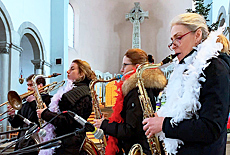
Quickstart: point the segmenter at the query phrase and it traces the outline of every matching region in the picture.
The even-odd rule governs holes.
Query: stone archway
[[[221,6],[221,7],[218,12],[217,20],[220,20],[219,25],[219,26],[223,26],[223,25],[226,21],[226,16],[227,18],[226,14],[226,11],[224,6]]]
[[[31,48],[30,52],[32,51],[33,58],[32,56],[31,61],[34,66],[33,71],[34,69],[34,73],[39,74],[43,74],[44,72],[44,66],[45,62],[44,57],[45,50],[43,41],[41,36],[40,33],[36,27],[36,26],[29,22],[26,22],[22,23],[18,30],[18,34],[20,35],[20,43],[21,47],[27,50],[28,46],[32,46],[29,48]]]
[[[17,48],[13,42],[12,44],[12,39],[13,25],[10,17],[8,12],[2,2],[0,1],[0,46],[0,89],[0,103],[6,102],[8,100],[7,98],[7,94],[9,90],[12,87],[9,85],[12,85],[12,81],[10,69],[11,65],[10,64],[11,57],[10,59],[10,53],[14,52],[13,48]],[[5,120],[1,122],[2,126],[1,131],[5,131],[7,127],[7,120]],[[0,109],[0,111],[1,113],[5,111],[6,111],[6,106],[2,106]]]
[[[219,21],[218,27],[220,27],[224,25],[224,23],[226,23],[226,27],[229,27],[228,26],[228,24],[229,24],[227,20],[227,16],[225,7],[223,6],[221,6],[218,12],[217,19],[217,21]],[[226,28],[225,30],[223,33],[226,37],[227,36],[229,35],[229,30]]]

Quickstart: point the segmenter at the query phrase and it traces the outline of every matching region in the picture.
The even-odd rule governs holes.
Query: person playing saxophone
[[[96,76],[93,70],[91,70],[91,66],[85,61],[78,59],[73,60],[67,73],[68,80],[66,86],[59,88],[58,92],[54,96],[51,101],[49,108],[39,109],[37,110],[37,114],[39,118],[41,118],[47,122],[56,117],[50,124],[45,127],[46,133],[46,137],[44,137],[44,140],[47,141],[60,136],[76,131],[77,128],[83,128],[83,126],[79,123],[68,113],[59,113],[65,111],[71,111],[75,113],[84,119],[87,120],[90,115],[92,111],[92,98],[90,92],[89,85],[92,80],[96,78]],[[71,137],[63,138],[62,141],[62,145],[54,151],[53,149],[41,150],[38,155],[53,155],[51,154],[60,155],[76,155],[80,154],[82,144],[85,138],[86,134],[87,133],[80,133],[75,135]]]
[[[226,154],[227,128],[226,129],[229,112],[229,108],[230,100],[229,96],[230,88],[230,76],[229,72],[230,66],[230,58],[227,54],[220,52],[224,45],[218,41],[218,36],[222,34],[224,29],[222,26],[216,31],[209,33],[204,17],[195,13],[186,13],[175,16],[171,23],[171,43],[167,46],[176,53],[178,60],[174,62],[175,68],[168,82],[166,93],[166,102],[160,109],[155,116],[156,117],[147,118],[143,121],[145,133],[149,138],[154,134],[158,135],[160,139],[164,141],[166,150],[169,154],[186,155],[222,155]]]
[[[18,112],[17,114],[19,114],[31,121],[39,125],[38,119],[36,111],[36,103],[34,95],[31,95],[26,98],[26,102],[22,105],[22,107]],[[15,111],[14,109],[8,112],[8,114],[10,116],[8,120],[10,123],[12,127],[17,128],[19,127],[22,128],[29,126],[25,123],[23,121],[18,115],[15,115]],[[28,146],[35,144],[35,141],[31,138],[27,139],[25,139],[16,144],[15,149],[16,150],[21,149]],[[34,74],[32,74],[26,79],[27,83],[27,90],[30,91],[34,91],[34,89],[32,81]],[[51,96],[47,94],[42,94],[41,97],[47,107],[51,101],[52,96]],[[36,84],[37,82],[37,87],[40,88],[46,85],[46,83],[45,78],[41,77],[37,79]],[[20,131],[17,137],[18,138],[22,137],[24,136],[26,131]],[[32,155],[36,155],[38,154],[37,150],[36,152],[27,153],[27,154]],[[9,105],[7,107],[8,110],[12,109],[12,107],[13,106]]]
[[[137,81],[136,73],[136,69],[140,64],[148,62],[148,57],[145,51],[138,49],[130,49],[124,54],[121,70],[123,74],[123,79],[117,84],[117,90],[118,94],[115,105],[113,108],[113,113],[109,119],[109,120],[103,118],[94,120],[96,128],[102,128],[105,134],[109,135],[108,142],[107,140],[106,155],[124,154],[122,150],[127,154],[131,148],[134,144],[139,143],[142,147],[145,154],[150,155],[151,153],[147,139],[144,133],[142,122],[143,118],[143,114],[142,110],[138,96],[138,89],[136,85]],[[155,97],[157,97],[159,93],[166,85],[167,81],[163,73],[158,69],[148,69],[143,74],[146,89],[151,101],[153,107],[156,108],[156,104]]]

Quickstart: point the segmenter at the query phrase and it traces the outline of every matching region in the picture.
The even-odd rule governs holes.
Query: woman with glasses
[[[137,80],[136,73],[136,69],[140,64],[148,62],[148,57],[145,51],[138,49],[130,49],[124,54],[121,70],[123,74],[123,79],[117,84],[117,90],[118,94],[115,105],[113,108],[113,113],[109,120],[105,119],[96,119],[94,120],[96,128],[101,128],[109,137],[107,142],[108,144],[106,148],[106,155],[123,154],[122,148],[125,152],[127,155],[133,144],[139,143],[142,147],[145,154],[150,155],[149,144],[147,143],[147,139],[144,132],[142,123],[143,119],[143,114],[142,110],[138,96],[138,89],[136,85]],[[155,97],[157,97],[159,93],[166,85],[167,81],[163,73],[158,69],[147,69],[143,74],[145,85],[148,95],[155,110],[156,106]]]
[[[165,144],[166,151],[169,153],[183,155],[225,155],[227,134],[226,128],[229,110],[229,84],[229,69],[230,63],[229,58],[225,55],[226,60],[219,56],[223,45],[217,42],[218,35],[222,34],[223,28],[209,34],[205,19],[202,16],[195,13],[187,13],[176,16],[171,23],[171,38],[172,42],[168,47],[177,54],[178,60],[174,62],[175,68],[168,82],[166,93],[166,102],[157,113],[154,118],[148,118],[143,121],[145,133],[149,138],[156,133]]]

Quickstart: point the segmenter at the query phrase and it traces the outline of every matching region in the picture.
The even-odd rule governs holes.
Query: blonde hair
[[[223,47],[221,51],[223,53],[225,53],[229,55],[230,53],[230,46],[229,41],[222,33],[220,36],[219,34],[216,42],[219,42],[223,44]]]
[[[148,62],[148,56],[146,52],[140,49],[136,48],[134,49],[130,49],[126,51],[125,56],[129,58],[133,65],[134,64],[141,64],[147,62]]]
[[[171,22],[171,28],[175,25],[183,25],[187,27],[190,31],[194,31],[194,32],[198,29],[200,28],[202,32],[202,39],[205,40],[208,36],[209,33],[208,28],[206,22],[206,21],[203,16],[200,15],[196,13],[183,13],[185,14],[181,14],[173,18],[173,20]]]
[[[91,66],[85,61],[78,59],[74,60],[73,59],[72,63],[76,63],[78,66],[80,75],[82,73],[83,73],[83,77],[79,80],[82,81],[86,78],[89,80],[92,80],[96,78],[96,75],[92,69],[91,71]]]

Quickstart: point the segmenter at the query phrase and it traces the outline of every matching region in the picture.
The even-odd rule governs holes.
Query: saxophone
[[[118,76],[117,76],[111,79],[107,80],[98,79],[91,81],[90,86],[90,91],[91,93],[93,106],[95,114],[95,119],[100,119],[104,116],[103,115],[100,109],[99,104],[97,97],[96,91],[94,89],[95,84],[99,82],[110,82],[115,80],[119,80],[122,76],[120,75]],[[99,140],[100,144],[101,147],[100,147],[99,151],[101,155],[104,155],[105,153],[105,148],[107,145],[107,140],[105,134],[102,140]]]
[[[36,76],[37,75],[33,76],[31,80],[33,85],[34,91],[34,96],[36,100],[37,108],[38,109],[42,109],[44,108],[43,104],[44,106],[44,101],[43,103],[42,98],[41,96],[36,82],[38,78],[43,77],[43,75],[38,75]],[[40,126],[41,127],[44,122],[41,118],[39,118],[39,122]]]
[[[161,63],[157,64],[153,64],[145,63],[139,66],[136,71],[137,77],[137,84],[136,84],[139,90],[139,98],[143,113],[143,119],[151,117],[155,117],[154,116],[155,111],[154,111],[149,97],[145,88],[142,76],[142,72],[143,73],[145,69],[150,69],[157,68],[167,63],[172,61],[178,54],[174,54],[176,55],[170,55],[164,59]],[[149,147],[152,155],[161,155],[161,149],[158,137],[155,135],[154,134],[151,138],[147,138],[148,144],[149,142]],[[144,155],[142,147],[140,144],[134,144],[130,150],[128,154],[129,155],[135,155],[139,154]],[[166,151],[165,154],[167,154]]]
[[[36,100],[37,108],[38,109],[43,109],[44,107],[44,101],[43,103],[42,98],[40,94],[41,93],[43,92],[40,92],[36,82],[38,78],[50,78],[55,77],[62,74],[57,73],[53,73],[53,74],[48,76],[40,75],[34,75],[31,80],[33,85],[34,91],[34,96]],[[64,81],[62,81],[58,83],[56,81],[55,85],[54,85],[50,88],[47,89],[49,90],[46,90],[47,93],[60,87],[66,82]],[[39,118],[40,128],[41,126],[44,122],[41,118],[40,120]]]
[[[48,78],[55,77],[62,74],[57,73],[53,73],[53,74],[48,76],[40,75],[34,75],[31,80],[33,85],[34,90],[34,94],[32,95],[34,95],[37,107],[37,109],[43,109],[44,107],[44,101],[43,103],[42,98],[39,89],[37,85],[37,79],[42,77],[43,78]],[[40,143],[41,139],[42,136],[43,138],[46,134],[46,131],[44,129],[40,129],[38,133],[33,134],[32,137],[36,142],[36,143]],[[62,82],[59,83],[54,86],[47,91],[48,92],[52,90],[54,90],[58,88],[64,84],[63,80]],[[43,120],[40,118],[38,119],[40,127],[42,127],[42,124],[44,124],[44,120]]]
[[[64,81],[58,82],[54,82],[38,89],[36,82],[37,78],[41,77],[48,78],[55,77],[59,75],[61,75],[57,73],[53,73],[53,74],[46,77],[42,76],[44,75],[39,75],[35,76],[31,79],[33,86],[35,89],[34,91],[28,92],[23,94],[19,96],[17,92],[13,91],[9,91],[8,94],[8,101],[4,103],[1,104],[0,107],[8,103],[13,107],[12,109],[20,110],[22,106],[22,99],[24,99],[30,95],[34,94],[36,101],[38,101],[39,105],[38,106],[39,108],[43,108],[43,102],[40,93],[42,93],[46,94],[52,91],[57,89],[62,86],[66,82]],[[31,137],[35,142],[37,144],[39,144],[41,142],[40,135],[45,135],[45,131],[42,129],[40,129],[39,133],[36,132],[31,135],[31,133],[27,134],[29,130],[26,131],[25,135],[25,139],[27,139]],[[14,141],[5,147],[0,153],[0,154],[11,147],[17,143],[18,143],[18,141]],[[34,126],[29,129],[32,131],[34,131],[37,127],[38,126]],[[0,116],[4,114],[3,112]]]

